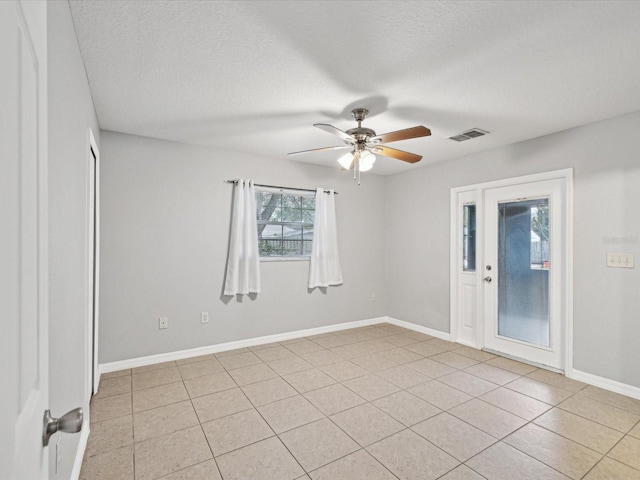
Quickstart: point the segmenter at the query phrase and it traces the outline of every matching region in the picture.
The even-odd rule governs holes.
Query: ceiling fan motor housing
[[[347,130],[346,133],[356,140],[356,148],[360,151],[366,148],[366,144],[369,143],[369,139],[376,136],[375,131],[369,128],[362,127],[361,123],[369,112],[367,109],[359,108],[351,111],[353,117],[358,123],[358,127]],[[350,144],[350,143],[346,141],[344,142]]]
[[[350,135],[355,138],[358,144],[366,144],[371,137],[375,137],[376,134],[375,131],[369,128],[361,127],[357,127],[352,129],[347,130],[346,133]]]

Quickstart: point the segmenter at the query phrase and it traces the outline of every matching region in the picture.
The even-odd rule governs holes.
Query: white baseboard
[[[426,327],[418,325],[391,317],[386,317],[386,322],[395,325],[412,330],[422,333],[445,340],[451,341],[451,333],[443,332]]]
[[[578,370],[574,369],[570,373],[569,378],[586,383],[604,389],[627,396],[637,399],[640,399],[640,388],[609,379]]]
[[[386,317],[375,318],[332,325],[254,338],[178,351],[100,364],[99,369],[101,374],[130,368],[149,365],[169,361],[173,361],[203,355],[259,345],[326,333],[388,322],[393,323]]]
[[[89,422],[86,417],[85,417],[81,431],[81,435],[79,441],[73,466],[72,471],[70,476],[70,480],[78,480],[80,476],[83,460],[90,432],[90,426]]]

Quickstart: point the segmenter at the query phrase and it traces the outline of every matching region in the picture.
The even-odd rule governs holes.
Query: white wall
[[[87,268],[85,238],[87,223],[88,126],[98,135],[98,125],[67,2],[48,2],[48,17],[49,181],[49,264],[50,376],[50,408],[54,416],[60,416],[77,406],[89,407],[85,400],[85,341],[87,333],[86,311],[87,293],[85,273]],[[57,434],[52,440],[49,450],[50,466],[50,478],[69,479],[81,435]],[[61,442],[61,462],[55,474],[55,445],[59,438]]]
[[[330,168],[176,143],[104,131],[101,136],[101,183],[100,362],[105,363],[249,338],[382,316],[387,312],[384,284],[384,178],[365,173],[361,187],[357,186],[349,173]],[[304,188],[326,187],[337,189],[336,206],[344,285],[311,292],[307,290],[309,262],[261,262],[262,292],[255,297],[221,297],[228,243],[232,187],[223,180],[249,177],[258,183]],[[158,330],[159,316],[169,316],[169,330]],[[204,311],[210,312],[210,323],[201,325],[199,314]],[[371,302],[371,293],[377,293],[377,302]]]
[[[610,245],[603,242],[604,237],[640,237],[640,218],[635,211],[640,199],[640,138],[635,134],[640,126],[640,112],[389,177],[366,176],[361,187],[356,187],[349,175],[324,167],[252,157],[248,155],[107,132],[102,132],[102,182],[101,363],[385,315],[445,332],[449,332],[449,190],[453,187],[573,166],[575,175],[574,270],[574,369],[640,387],[640,375],[634,366],[640,363],[640,352],[634,339],[640,338],[640,326],[636,321],[640,306],[638,270],[607,269],[603,264],[606,251],[640,252],[640,244]],[[306,287],[308,263],[262,263],[264,291],[257,298],[227,301],[221,297],[227,248],[231,186],[223,183],[228,178],[251,177],[262,183],[304,187],[327,186],[340,190],[337,203],[345,286],[309,293]],[[170,316],[170,330],[157,330],[158,316]],[[200,311],[209,311],[212,319],[208,325],[199,324]],[[376,304],[370,301],[371,292],[379,295]]]
[[[386,278],[389,316],[445,332],[449,331],[449,195],[450,188],[504,178],[573,167],[575,181],[574,254],[574,368],[640,388],[640,349],[638,345],[640,337],[640,244],[608,245],[602,240],[606,237],[640,237],[640,134],[640,113],[635,113],[559,133],[437,164],[387,178],[385,194],[386,224]],[[606,251],[635,253],[637,267],[633,270],[605,268]]]

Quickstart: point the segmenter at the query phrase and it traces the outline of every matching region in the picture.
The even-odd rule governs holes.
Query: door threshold
[[[566,376],[564,370],[547,365],[542,364],[535,362],[519,357],[511,355],[491,349],[485,348],[480,349],[485,352],[500,356],[505,358],[523,363],[553,372],[561,374]]]

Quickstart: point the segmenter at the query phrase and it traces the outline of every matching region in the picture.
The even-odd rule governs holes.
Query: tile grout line
[[[305,474],[308,473],[304,467],[300,463],[298,459],[292,453],[284,442],[269,423],[264,417],[257,407],[253,406],[262,419],[269,427],[272,431],[280,443],[287,451],[295,461],[300,467]],[[300,478],[304,476],[304,473],[303,475],[295,478]],[[243,446],[239,448],[244,448]],[[276,402],[271,402],[274,403]]]
[[[420,436],[420,435],[413,431],[410,427],[406,427],[405,425],[398,421],[404,428],[398,431],[377,440],[366,446],[362,446],[353,438],[330,418],[329,419],[358,445],[363,450],[372,457],[393,475],[399,478],[376,457],[367,450],[367,448],[388,438],[395,435],[399,434],[408,430]],[[428,440],[424,439],[426,441],[442,452],[458,461],[458,460],[447,452],[442,449]],[[378,408],[369,402],[367,403],[371,404],[374,408]],[[356,406],[351,408],[357,408]],[[457,468],[458,464],[457,466],[453,468]],[[348,411],[348,409],[344,411]]]
[[[587,474],[600,463],[601,463],[604,458],[608,458],[615,461],[619,462],[619,463],[635,470],[640,471],[634,467],[626,463],[609,456],[609,455],[626,437],[635,438],[628,433],[632,431],[635,426],[640,425],[640,419],[615,443],[587,473]]]
[[[560,405],[579,393],[580,392],[576,392],[566,399],[559,403],[554,407],[577,416],[595,423],[599,425],[610,429],[623,434],[625,436],[635,427],[631,427],[628,431],[622,431],[610,426],[604,424],[592,418],[586,417],[583,415],[560,407]],[[607,406],[607,407],[616,409],[632,415],[640,417],[640,416],[614,406],[589,398],[590,400],[595,401],[600,404]]]
[[[211,454],[211,458],[214,462],[216,466],[216,468],[221,478],[223,478],[222,472],[221,472],[210,442],[209,439],[204,431],[204,429],[202,425],[202,423],[199,423],[200,430],[201,430]],[[193,467],[193,465],[189,465],[183,469],[180,470],[182,470]],[[199,463],[203,463],[207,461],[209,461],[209,459]],[[174,472],[170,472],[170,474],[176,473]]]
[[[231,389],[238,388],[253,407],[251,408],[256,411],[267,425],[273,434],[272,436],[267,437],[267,439],[270,438],[276,437],[282,443],[281,439],[278,436],[269,423],[264,418],[261,413],[252,401],[247,397],[245,393],[235,379],[230,375],[229,375],[233,382],[235,383],[236,387],[232,387]],[[196,415],[206,440],[219,473],[221,477],[224,480],[224,476],[219,466],[216,456],[213,451],[211,444],[208,437],[205,432],[201,421],[196,410]],[[266,440],[266,439],[261,439],[242,446],[229,451],[219,455],[220,456],[228,454],[246,447],[260,442]],[[226,418],[233,415],[247,411],[251,410],[251,409],[248,409],[233,413],[213,419],[209,422],[212,422],[222,418]],[[289,452],[296,462],[299,463],[295,457]],[[305,469],[300,465],[302,471],[306,473]],[[226,367],[223,367],[228,374]],[[195,406],[193,406],[193,407],[195,411]],[[286,448],[286,445],[282,445]],[[266,364],[263,360],[262,362]],[[254,383],[259,383],[258,381]],[[217,391],[213,393],[218,393]],[[209,423],[208,421],[204,423]]]
[[[499,442],[503,442],[513,448],[524,453],[533,458],[539,462],[545,463],[539,460],[523,451],[503,441],[507,438],[507,437],[523,429],[527,426],[531,424],[535,425],[563,438],[567,440],[582,446],[598,454],[601,454],[598,452],[596,452],[592,449],[573,440],[563,436],[558,433],[548,429],[540,425],[534,423],[534,421],[544,415],[550,411],[554,408],[558,407],[551,405],[551,408],[540,414],[530,420],[520,417],[527,422],[506,435],[502,437],[497,439],[497,442],[494,442],[494,445]],[[494,405],[488,403],[481,399],[476,397],[478,400],[488,404],[504,411],[513,415],[517,416],[517,415],[510,412]],[[474,427],[474,428],[478,428],[462,419],[456,416],[460,420]],[[490,435],[493,436],[487,432],[486,433]],[[484,432],[485,431],[480,429],[480,430]],[[545,401],[541,403],[546,403]],[[547,466],[554,468],[548,465]],[[480,453],[482,452],[478,452],[478,454]],[[518,393],[520,392],[515,392]],[[532,398],[534,397],[529,397]]]
[[[507,435],[506,435],[490,446],[484,449],[466,461],[470,460],[481,453],[497,443],[503,443],[508,446],[518,451],[523,454],[524,454],[538,462],[543,464],[548,467],[556,471],[562,475],[566,475],[561,472],[554,467],[550,465],[528,453],[522,450],[517,447],[503,441],[507,438],[507,437],[521,430],[530,424],[533,424],[550,432],[561,437],[566,440],[577,444],[601,456],[599,460],[580,478],[583,478],[605,458],[605,457],[609,458],[611,457],[607,457],[608,453],[616,446],[610,448],[607,454],[602,454],[590,448],[564,436],[556,432],[547,429],[537,424],[533,423],[536,419],[548,412],[544,412],[520,427]],[[624,434],[621,438],[616,444],[620,443],[628,434]],[[573,394],[562,402],[567,400],[577,394],[580,390],[579,391],[572,393]],[[591,419],[587,419],[584,417],[580,417],[594,422],[606,427],[606,426],[599,423]],[[465,465],[469,468],[471,468],[468,464],[467,466],[465,461]],[[552,408],[557,408],[557,404],[556,406],[552,406]],[[624,463],[619,462],[624,465],[630,466]]]

